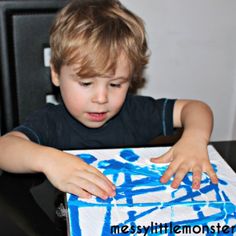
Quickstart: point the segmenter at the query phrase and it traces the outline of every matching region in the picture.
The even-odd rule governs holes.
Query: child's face
[[[90,128],[98,128],[104,125],[106,122],[117,114],[121,108],[124,102],[130,83],[130,65],[124,56],[120,56],[118,60],[117,67],[114,75],[101,77],[81,78],[77,75],[75,70],[76,66],[71,66],[63,65],[59,76],[52,68],[52,81],[54,85],[59,86],[64,103],[71,115],[84,125]]]

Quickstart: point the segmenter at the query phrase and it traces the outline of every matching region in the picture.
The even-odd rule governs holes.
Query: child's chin
[[[103,126],[105,126],[103,125],[107,122],[89,122],[85,124],[82,124],[88,128],[101,128]]]

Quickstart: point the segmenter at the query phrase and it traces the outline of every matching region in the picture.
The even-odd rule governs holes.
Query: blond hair
[[[143,21],[137,16],[124,7],[118,0],[77,0],[71,2],[59,12],[51,29],[50,37],[51,57],[51,63],[58,75],[62,65],[79,64],[78,74],[82,77],[90,77],[102,75],[115,72],[117,60],[121,52],[126,55],[132,69],[132,83],[136,85],[140,82],[143,82],[142,73],[144,68],[148,61],[147,46],[144,25]]]

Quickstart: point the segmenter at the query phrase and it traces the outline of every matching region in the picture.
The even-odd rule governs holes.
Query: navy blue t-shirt
[[[56,105],[48,104],[44,107],[34,112],[28,117],[24,123],[14,129],[23,133],[32,141],[43,145],[53,147],[62,150],[77,149],[108,148],[134,146],[142,146],[146,145],[154,138],[161,135],[171,135],[173,132],[173,109],[175,101],[174,99],[156,99],[149,97],[128,94],[126,99],[119,113],[100,128],[88,128],[72,117],[63,104]]]

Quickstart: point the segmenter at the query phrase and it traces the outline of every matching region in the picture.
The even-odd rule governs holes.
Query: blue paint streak
[[[68,202],[72,202],[78,200],[78,196],[77,196],[73,194],[71,194],[69,198]]]
[[[107,232],[110,232],[111,218],[111,205],[107,207],[106,212],[104,219],[104,222],[106,223],[104,223],[101,236],[107,236]],[[110,202],[111,200],[112,199],[107,200]]]
[[[97,160],[97,158],[90,154],[88,154],[84,153],[83,155],[83,153],[81,154],[75,155],[78,157],[84,160],[87,164],[91,164]]]
[[[120,156],[127,161],[133,162],[138,160],[139,158],[140,157],[136,154],[134,152],[132,149],[125,149],[120,152]]]
[[[194,201],[178,202],[177,203],[173,201],[169,202],[145,202],[129,204],[130,203],[118,203],[114,204],[107,200],[102,200],[101,202],[91,203],[86,202],[81,200],[76,200],[78,201],[70,201],[67,206],[77,206],[81,208],[84,207],[99,207],[103,208],[110,207],[131,207],[149,207],[158,206],[159,209],[162,209],[170,207],[179,206],[183,206],[192,207],[194,206],[203,207],[207,206],[213,208],[219,208],[226,207],[229,209],[228,212],[230,214],[235,212],[235,206],[231,202],[227,202],[209,201],[211,202],[200,201],[192,202]]]
[[[82,236],[81,231],[81,229],[79,221],[79,214],[78,207],[76,206],[71,206],[69,207],[70,211],[69,211],[71,222],[71,236]]]

